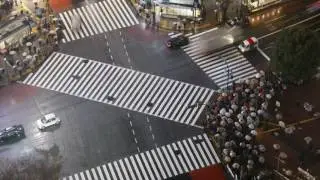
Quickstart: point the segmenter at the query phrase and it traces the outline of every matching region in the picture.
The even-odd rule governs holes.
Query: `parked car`
[[[37,120],[37,123],[38,129],[43,130],[49,127],[59,125],[61,122],[61,120],[57,117],[56,116],[54,113],[50,113],[50,114],[45,115],[41,118]]]
[[[24,129],[22,125],[13,125],[15,126],[8,127],[0,131],[0,145],[3,144],[11,142],[15,140],[19,140],[25,137]]]
[[[178,48],[185,45],[189,44],[189,40],[188,37],[187,37],[183,35],[179,35],[179,36],[169,39],[166,44],[168,48]]]

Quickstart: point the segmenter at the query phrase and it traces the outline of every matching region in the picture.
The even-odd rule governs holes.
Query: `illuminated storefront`
[[[201,0],[155,0],[153,1],[157,12],[161,12],[161,16],[166,17],[170,17],[174,18],[179,17],[199,17],[201,13],[200,6],[201,8]]]

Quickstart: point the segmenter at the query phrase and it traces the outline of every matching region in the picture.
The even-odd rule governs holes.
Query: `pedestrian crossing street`
[[[58,14],[61,20],[62,20],[66,28],[63,31],[65,39],[63,41],[64,43],[80,39],[91,36],[121,28],[132,26],[139,23],[139,22],[125,0],[105,0],[94,3],[78,8],[72,9]],[[81,20],[81,24],[79,32],[72,29],[72,22],[74,17],[79,16]]]
[[[170,120],[194,126],[196,122],[209,100],[212,96],[214,91],[210,89],[181,82],[137,71],[82,58],[54,52],[44,63],[37,72],[28,76],[22,83],[67,94],[99,102],[127,109]]]
[[[233,80],[237,82],[243,79],[247,79],[252,77],[256,75],[257,71],[251,64],[235,46],[229,47],[225,49],[216,52],[210,53],[203,52],[200,41],[202,33],[194,35],[190,34],[184,35],[189,37],[190,44],[182,47],[185,53],[189,55],[189,56],[209,77],[211,79],[222,89],[232,85]],[[168,34],[171,38],[183,34],[181,33],[177,34]]]
[[[63,180],[118,180],[116,179],[125,180],[156,180],[165,179],[189,172],[198,169],[220,163],[220,161],[213,147],[206,134],[199,135],[166,145],[138,154],[105,164],[71,175],[73,176],[64,177]]]

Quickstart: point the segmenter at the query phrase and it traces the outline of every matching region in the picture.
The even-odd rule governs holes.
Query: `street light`
[[[231,77],[231,81],[233,79],[232,74],[230,73],[232,73],[229,67],[229,65],[226,60],[226,59],[221,56],[220,57],[224,62],[226,66],[225,69],[226,74],[227,72],[227,91],[229,88],[229,80]]]

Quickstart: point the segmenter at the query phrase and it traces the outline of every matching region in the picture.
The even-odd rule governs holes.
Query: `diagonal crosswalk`
[[[238,81],[242,79],[247,79],[252,77],[256,75],[257,71],[251,64],[236,47],[232,46],[216,52],[210,53],[204,52],[200,42],[201,35],[197,34],[194,35],[188,34],[187,35],[189,38],[190,43],[182,48],[186,54],[188,54],[195,64],[197,64],[209,77],[211,79],[222,89],[232,85],[232,81]],[[181,34],[169,34],[170,37],[175,37]]]
[[[22,83],[63,93],[127,109],[190,125],[194,125],[208,102],[212,96],[214,91],[210,89],[181,82],[133,70],[81,58],[60,53],[54,52],[45,62],[38,71],[28,76]]]
[[[125,0],[105,0],[94,3],[78,8],[72,9],[58,14],[66,28],[63,31],[65,39],[63,41],[64,43],[76,40],[110,31],[118,29],[135,25],[139,23],[139,22]],[[72,23],[75,17],[80,17],[81,21],[81,25],[79,31],[74,31],[72,28]]]
[[[138,154],[105,164],[89,169],[83,171],[64,178],[62,180],[99,180],[114,180],[118,179],[133,180],[156,180],[165,179],[189,172],[194,170],[221,163],[213,147],[206,134],[199,135],[166,145]]]

